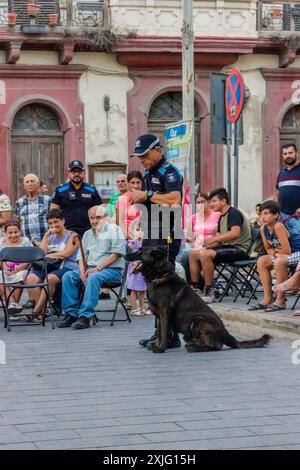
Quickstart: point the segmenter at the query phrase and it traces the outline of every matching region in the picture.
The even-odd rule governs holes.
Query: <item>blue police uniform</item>
[[[65,219],[65,225],[68,230],[73,230],[82,236],[85,232],[91,228],[88,216],[88,210],[93,206],[102,204],[102,200],[98,192],[94,186],[90,185],[85,182],[77,189],[73,186],[71,182],[68,182],[57,187],[54,192],[52,200],[52,203],[57,204],[63,212]]]
[[[156,218],[155,213],[151,212],[151,206],[158,206],[148,199],[143,203],[147,208],[147,228],[143,222],[143,215],[142,218],[142,226],[144,233],[148,233],[148,238],[144,238],[143,242],[143,246],[169,245],[169,261],[175,264],[175,259],[180,250],[181,238],[181,208],[176,209],[172,208],[159,206],[162,215]],[[146,171],[143,178],[142,189],[159,193],[160,194],[166,194],[175,191],[179,191],[182,197],[182,189],[183,179],[178,169],[163,157],[156,166]],[[164,222],[167,222],[167,233],[164,229]],[[168,216],[168,221],[163,217]],[[167,240],[170,235],[171,239]]]

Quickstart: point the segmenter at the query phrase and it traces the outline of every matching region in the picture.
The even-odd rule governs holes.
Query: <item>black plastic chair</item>
[[[219,282],[223,279],[225,282],[225,286],[223,286],[223,291],[218,301],[221,302],[225,295],[229,295],[229,291],[231,290],[235,291],[234,298],[235,303],[239,295],[245,296],[246,292],[250,292],[250,298],[255,297],[255,292],[258,286],[254,289],[251,283],[253,281],[260,283],[259,278],[257,280],[257,275],[256,266],[258,257],[263,254],[263,247],[255,257],[250,257],[250,255],[260,238],[260,233],[259,228],[251,227],[251,243],[246,253],[249,259],[247,259],[224,264],[216,265],[215,268],[218,273],[215,282]]]
[[[109,312],[113,313],[112,318],[110,319],[103,319],[98,317],[96,312],[95,318],[96,316],[96,321],[110,321],[112,327],[115,321],[127,321],[131,324],[131,319],[129,315],[128,310],[122,298],[122,296],[126,280],[128,268],[128,263],[126,263],[125,266],[122,277],[122,281],[118,282],[113,281],[104,283],[102,287],[110,290],[114,294],[115,298],[115,304],[114,308],[107,309],[95,310],[97,312],[105,313]],[[116,318],[117,313],[119,305],[123,307],[126,317],[127,318]]]
[[[9,331],[11,330],[11,326],[38,325],[42,324],[45,327],[45,315],[43,316],[43,320],[36,322],[19,322],[11,324],[8,308],[11,296],[16,289],[21,289],[21,290],[39,287],[45,291],[47,296],[46,303],[48,306],[53,330],[55,326],[54,318],[53,314],[53,310],[49,293],[49,286],[46,263],[45,255],[42,249],[35,247],[18,247],[14,248],[3,248],[0,253],[0,258],[2,273],[2,277],[1,284],[3,285],[4,295],[3,303],[5,321],[4,326]],[[39,262],[44,273],[44,281],[36,284],[30,284],[22,283],[11,284],[6,282],[2,267],[4,262],[9,262],[28,263],[29,265],[27,269],[28,274],[30,272],[34,263]],[[8,295],[7,294],[8,287],[10,291]]]
[[[102,287],[110,290],[114,294],[115,298],[115,304],[114,308],[104,309],[95,309],[95,314],[92,320],[95,325],[99,321],[107,322],[109,321],[112,327],[115,321],[127,321],[131,324],[131,319],[129,315],[128,310],[122,298],[122,294],[124,289],[128,267],[127,262],[120,282],[112,281],[104,283]],[[79,297],[78,306],[80,306],[84,295],[84,285],[81,283],[79,287]],[[119,305],[123,307],[126,317],[127,318],[116,318],[117,313]],[[97,316],[97,312],[102,314],[103,313],[114,313],[110,319],[104,319]]]

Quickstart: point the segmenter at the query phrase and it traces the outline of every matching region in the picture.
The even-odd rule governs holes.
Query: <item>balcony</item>
[[[300,32],[300,4],[286,3],[265,2],[261,2],[259,8],[258,24],[258,28],[261,33],[278,33],[278,36],[286,34],[285,32]]]
[[[31,2],[28,0],[0,0],[0,25],[4,26],[8,26],[8,13],[13,12],[17,14],[15,27],[17,31],[19,26],[28,25],[33,23],[36,25],[44,26],[46,31],[49,24],[49,14],[58,13],[57,25],[55,25],[58,33],[60,28],[74,28],[76,33],[76,28],[93,28],[109,30],[109,13],[108,0],[38,0],[37,2],[41,8],[39,13],[34,19],[28,16],[27,11],[27,3]]]

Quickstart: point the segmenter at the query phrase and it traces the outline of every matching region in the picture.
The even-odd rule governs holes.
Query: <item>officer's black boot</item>
[[[173,348],[177,348],[181,346],[181,342],[178,333],[172,330],[171,329],[168,335],[168,343],[167,348],[169,349]]]
[[[154,334],[149,338],[145,339],[141,339],[139,342],[140,345],[146,348],[147,346],[148,348],[149,343],[156,341],[157,337],[157,331],[155,328]]]

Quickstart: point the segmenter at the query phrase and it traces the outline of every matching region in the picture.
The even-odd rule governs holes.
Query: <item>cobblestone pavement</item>
[[[50,325],[14,328],[9,334],[4,329],[0,319],[0,338],[6,342],[7,364],[0,367],[0,449],[146,449],[244,449],[248,448],[279,449],[300,449],[300,365],[293,365],[291,359],[293,351],[290,341],[274,343],[266,349],[240,350],[226,349],[220,352],[189,354],[182,348],[156,355],[140,347],[137,340],[153,331],[153,318],[133,318],[132,324],[118,323],[113,327],[103,321],[87,330],[51,329]]]

